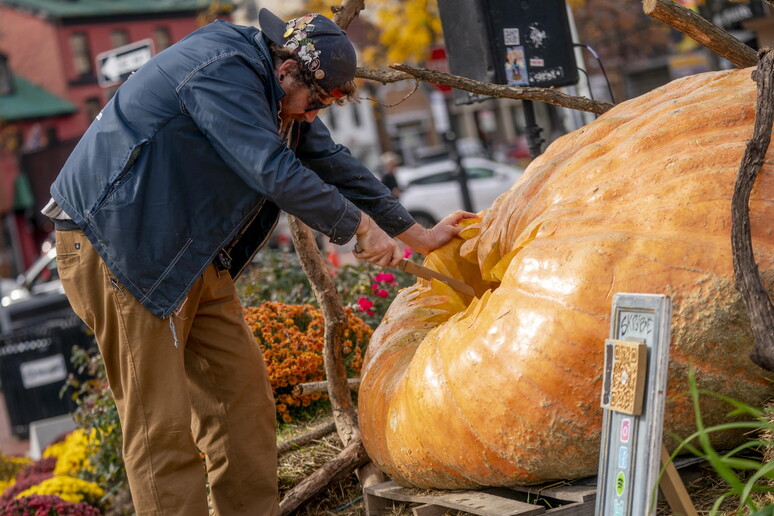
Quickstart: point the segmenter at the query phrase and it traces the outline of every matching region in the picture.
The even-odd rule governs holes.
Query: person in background
[[[122,425],[124,462],[137,515],[208,516],[208,499],[216,515],[278,515],[275,406],[262,354],[247,324],[233,282],[267,239],[282,209],[339,244],[356,240],[357,257],[381,266],[396,266],[402,255],[394,237],[426,254],[458,234],[457,222],[473,214],[454,213],[428,231],[417,224],[380,181],[334,141],[317,115],[322,109],[354,98],[355,52],[345,32],[324,16],[314,13],[286,22],[264,9],[258,14],[262,30],[216,20],[153,57],[122,85],[84,134],[51,187],[52,198],[43,212],[55,222],[58,270],[72,308],[95,333]]]
[[[394,152],[388,151],[380,155],[381,177],[381,181],[390,191],[395,198],[399,198],[402,191],[398,184],[395,172],[399,164],[398,156]]]

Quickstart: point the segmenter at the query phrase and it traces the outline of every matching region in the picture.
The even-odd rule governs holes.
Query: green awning
[[[40,118],[74,113],[77,109],[74,104],[47,91],[14,74],[13,78],[15,91],[8,95],[0,95],[0,121],[11,121]]]
[[[213,1],[210,0],[75,0],[65,1],[59,0],[0,0],[0,4],[46,14],[56,18],[66,18],[90,16],[108,16],[128,14],[139,14],[173,12],[207,9]],[[233,6],[233,1],[220,1],[220,7],[226,7]]]

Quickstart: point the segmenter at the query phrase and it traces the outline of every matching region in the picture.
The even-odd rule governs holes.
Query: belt
[[[51,218],[54,225],[55,230],[60,231],[66,231],[79,230],[80,227],[70,219],[57,219]]]

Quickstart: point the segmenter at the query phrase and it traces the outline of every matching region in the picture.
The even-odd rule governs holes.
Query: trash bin
[[[69,395],[59,396],[69,374],[74,371],[71,362],[71,354],[74,344],[89,350],[94,344],[94,337],[86,333],[86,329],[79,319],[74,317],[59,319],[50,324],[22,329],[8,334],[0,335],[0,380],[8,414],[12,434],[18,437],[27,438],[29,434],[29,423],[70,413],[77,407]]]

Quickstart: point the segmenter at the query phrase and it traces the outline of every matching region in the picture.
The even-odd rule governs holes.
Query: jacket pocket
[[[146,139],[139,142],[132,150],[127,160],[121,170],[110,183],[98,201],[95,208],[91,213],[95,214],[111,199],[113,195],[132,179],[133,175],[133,168],[137,160],[140,156],[144,147],[149,141]]]

